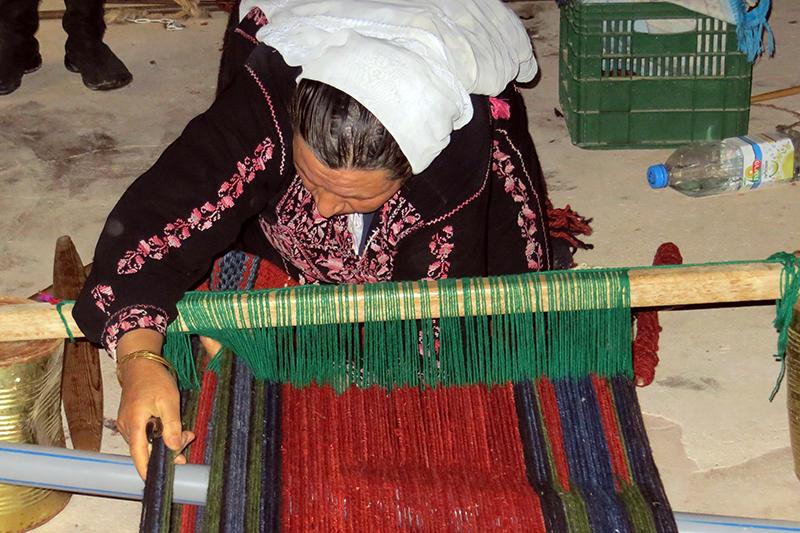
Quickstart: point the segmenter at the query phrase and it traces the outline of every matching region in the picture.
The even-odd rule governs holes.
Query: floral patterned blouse
[[[496,98],[473,95],[474,117],[468,125],[453,133],[448,148],[422,173],[414,176],[371,217],[362,251],[355,251],[346,215],[326,219],[318,214],[313,198],[296,174],[292,163],[292,132],[288,111],[297,74],[274,49],[253,42],[254,26],[265,21],[250,17],[235,32],[240,37],[239,54],[247,58],[206,113],[197,116],[151,168],[132,184],[109,215],[96,248],[92,272],[74,309],[74,316],[87,337],[113,351],[121,334],[140,327],[163,331],[176,314],[176,301],[206,277],[214,259],[235,246],[275,262],[302,283],[353,283],[509,274],[550,268],[553,255],[547,229],[546,193],[541,168],[530,136],[523,99],[513,85]]]

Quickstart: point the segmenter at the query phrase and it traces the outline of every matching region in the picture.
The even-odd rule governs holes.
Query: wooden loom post
[[[629,271],[631,307],[661,307],[765,301],[774,300],[780,297],[781,274],[783,266],[777,263],[754,262],[733,264],[675,266],[659,268],[634,268]],[[0,308],[0,340],[24,340],[65,337],[65,327],[55,305],[33,303],[18,305],[10,305]],[[439,297],[435,282],[429,282],[430,313],[422,313],[422,293],[416,290],[404,296],[413,299],[414,316],[439,317]],[[355,310],[349,316],[364,316],[363,288],[357,287],[342,302]],[[293,307],[313,305],[307,292],[300,289],[291,289],[290,303]],[[246,305],[236,306],[243,310],[238,317],[241,327],[266,327],[277,325],[275,321],[266,324],[250,322],[250,317],[246,316]],[[64,319],[75,337],[81,334],[71,315],[71,305],[65,305],[62,309]],[[505,302],[501,297],[498,309],[484,308],[486,314],[513,312],[513,302]],[[546,311],[554,308],[546,288],[541,286],[542,304],[539,311]],[[476,288],[478,298],[489,294],[489,283],[485,281]],[[264,306],[275,305],[276,292],[266,292]],[[313,323],[324,323],[325,318],[319,315],[312,318]],[[456,316],[464,316],[464,306],[460,303]],[[178,322],[179,330],[187,330],[180,316]],[[296,325],[296,317],[293,313],[287,325]],[[530,291],[536,282],[534,275],[529,283]],[[239,295],[243,302],[252,295]],[[274,318],[278,313],[270,313]]]
[[[102,439],[103,405],[103,395],[102,378],[98,349],[84,339],[65,343],[62,384],[62,399],[73,447],[80,450],[99,451]],[[57,299],[75,300],[86,280],[86,275],[82,261],[70,237],[62,236],[57,240],[55,252],[52,293]]]

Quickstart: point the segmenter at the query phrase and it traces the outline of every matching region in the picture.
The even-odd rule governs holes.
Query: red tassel
[[[583,216],[572,210],[570,205],[567,205],[563,208],[554,208],[548,199],[547,208],[550,237],[554,239],[561,239],[567,242],[572,249],[573,253],[578,249],[592,249],[593,245],[589,244],[578,238],[579,235],[590,236],[593,232],[591,225],[592,219]]]
[[[634,374],[637,386],[643,387],[649,385],[654,379],[656,367],[659,361],[658,355],[659,339],[661,329],[656,311],[636,312],[636,335],[633,345],[633,358]],[[653,264],[655,266],[663,265],[682,264],[683,260],[679,248],[673,243],[669,242],[661,245],[656,252]]]

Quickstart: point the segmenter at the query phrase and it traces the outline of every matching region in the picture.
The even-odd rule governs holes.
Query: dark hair
[[[333,169],[386,170],[390,173],[390,179],[405,179],[412,174],[409,162],[392,136],[375,116],[351,96],[331,86],[318,81],[303,79],[299,83],[293,97],[291,109],[292,123],[295,133],[300,135],[320,162]]]

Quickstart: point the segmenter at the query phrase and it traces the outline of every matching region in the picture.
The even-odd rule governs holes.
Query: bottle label
[[[794,149],[791,139],[779,134],[760,134],[749,136],[742,136],[735,139],[743,159],[743,171],[740,190],[745,190],[755,189],[766,183],[773,182],[792,181],[794,172]]]

